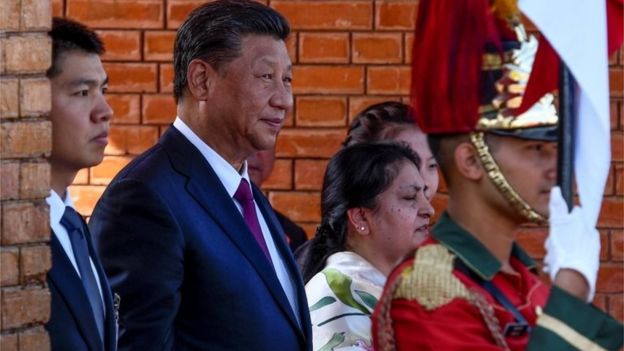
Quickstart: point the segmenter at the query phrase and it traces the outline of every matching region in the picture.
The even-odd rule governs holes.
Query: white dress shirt
[[[75,270],[76,274],[80,277],[80,273],[77,264],[67,230],[61,223],[61,219],[65,211],[65,207],[68,206],[74,208],[74,205],[67,189],[66,191],[66,196],[64,200],[52,189],[50,194],[46,199],[50,209],[49,213],[50,217],[50,226],[60,243]],[[95,277],[103,306],[105,305],[102,294],[100,279],[92,259],[89,257],[91,268]]]
[[[246,160],[244,163],[240,174],[236,169],[205,143],[177,116],[173,124],[173,126],[191,142],[200,152],[208,162],[225,188],[228,194],[232,199],[242,216],[242,206],[233,198],[238,188],[242,178],[251,184],[249,179]],[[299,309],[293,282],[276,247],[266,221],[254,198],[255,209],[258,219],[276,274],[292,308],[297,321],[301,324],[298,313]]]

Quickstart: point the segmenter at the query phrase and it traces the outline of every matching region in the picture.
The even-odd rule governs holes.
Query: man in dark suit
[[[256,186],[261,187],[264,182],[268,179],[272,172],[275,160],[275,148],[269,148],[271,149],[259,151],[251,155],[247,160],[249,176],[252,181]],[[274,211],[285,233],[287,242],[292,252],[295,252],[301,245],[307,241],[307,237],[305,231],[299,226],[283,214],[274,209]]]
[[[47,276],[51,298],[51,315],[46,327],[49,333],[52,350],[114,351],[116,347],[116,321],[110,287],[92,244],[88,229],[82,218],[75,210],[67,189],[80,169],[97,165],[102,161],[107,139],[112,110],[104,98],[108,80],[100,59],[104,49],[101,41],[95,32],[76,22],[55,17],[50,35],[53,49],[52,65],[47,73],[51,83],[52,102],[50,116],[53,132],[52,152],[49,159],[52,191],[46,200],[50,207],[52,267]]]
[[[245,159],[255,151],[273,147],[278,133],[293,102],[291,87],[291,63],[284,43],[290,31],[287,21],[271,8],[254,1],[231,0],[210,2],[193,11],[179,29],[174,47],[174,94],[177,104],[177,117],[159,143],[135,159],[113,179],[94,210],[90,223],[96,246],[114,291],[121,296],[119,350],[307,350],[311,348],[309,316],[302,281],[277,219],[265,197],[250,183]]]

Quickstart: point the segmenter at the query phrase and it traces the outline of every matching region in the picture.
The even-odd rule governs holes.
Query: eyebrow
[[[106,76],[104,80],[100,84],[98,80],[96,79],[83,78],[79,78],[69,82],[68,85],[71,86],[75,86],[86,85],[91,87],[92,86],[103,86],[108,84],[109,80],[108,76]]]

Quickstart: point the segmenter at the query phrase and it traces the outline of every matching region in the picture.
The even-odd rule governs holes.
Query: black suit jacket
[[[103,346],[100,340],[95,320],[85,291],[80,278],[56,236],[53,232],[50,243],[52,266],[47,275],[47,280],[51,296],[51,311],[50,318],[46,325],[50,340],[52,350],[93,351],[107,350],[112,351],[116,350],[116,321],[111,290],[103,269],[93,247],[91,238],[86,225],[84,225],[90,256],[96,268],[102,290],[106,319],[104,324],[105,338]]]
[[[311,350],[311,326],[302,280],[285,240],[283,232],[267,200],[254,185],[253,194],[271,232],[275,244],[293,283],[299,308],[293,312],[272,266],[251,234],[235,204],[210,166],[197,149],[176,128],[169,128],[158,143],[124,168],[110,184],[98,203],[89,223],[98,250],[114,291],[121,296],[119,350]],[[302,324],[297,323],[295,313]]]

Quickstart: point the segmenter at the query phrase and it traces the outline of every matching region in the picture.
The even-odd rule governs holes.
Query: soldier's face
[[[549,202],[550,190],[556,183],[556,177],[557,143],[551,142],[528,140],[510,137],[496,137],[495,147],[490,147],[492,155],[498,164],[501,171],[514,190],[538,213],[547,217],[549,210],[548,206]]]

